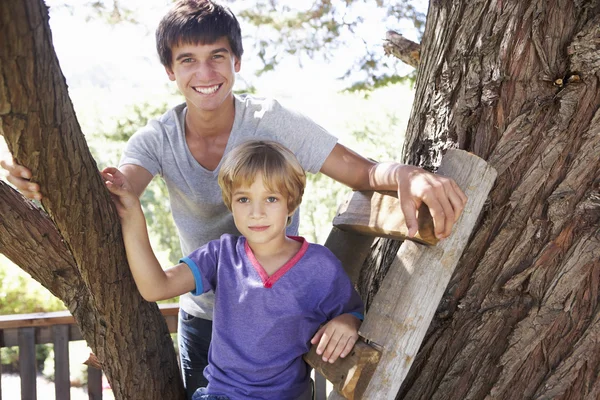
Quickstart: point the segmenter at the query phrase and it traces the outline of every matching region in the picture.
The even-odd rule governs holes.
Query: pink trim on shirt
[[[301,259],[306,252],[310,244],[303,237],[295,236],[288,236],[289,238],[302,243],[301,247],[296,254],[281,267],[271,276],[269,277],[265,270],[253,253],[246,240],[244,244],[245,252],[253,266],[259,275],[265,288],[270,288],[288,271]]]

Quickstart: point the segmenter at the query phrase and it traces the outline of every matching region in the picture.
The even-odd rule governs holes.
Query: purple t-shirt
[[[196,283],[194,296],[213,289],[215,293],[215,310],[213,320],[213,336],[209,351],[209,364],[203,372],[209,382],[207,389],[210,394],[226,394],[231,400],[278,399],[295,399],[306,390],[309,380],[309,369],[301,357],[310,349],[310,340],[321,324],[343,313],[353,313],[362,319],[363,303],[343,269],[339,260],[325,247],[315,244],[310,244],[300,237],[291,237],[302,243],[299,252],[273,275],[269,277],[254,256],[244,237],[225,234],[219,239],[212,241],[181,260],[187,264],[193,273]]]

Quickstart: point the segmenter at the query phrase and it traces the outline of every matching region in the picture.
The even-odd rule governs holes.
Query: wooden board
[[[328,380],[332,383],[335,389],[344,395],[346,399],[352,400],[361,398],[362,394],[366,389],[380,359],[381,353],[376,349],[359,339],[356,343],[351,353],[345,358],[339,358],[336,362],[332,364],[322,361],[322,357],[316,354],[316,346],[312,346],[310,352],[304,356],[305,361]]]
[[[362,336],[382,347],[382,357],[363,398],[381,400],[394,399],[415,357],[453,272],[460,258],[495,180],[497,172],[483,160],[469,153],[459,150],[449,150],[443,159],[438,173],[453,178],[469,198],[463,214],[455,225],[451,235],[434,246],[427,246],[406,240],[400,248],[366,316],[360,330]]]
[[[345,231],[350,231],[365,235],[383,237],[401,240],[407,239],[426,244],[435,245],[438,241],[434,232],[433,220],[427,206],[423,204],[418,211],[418,233],[413,237],[408,237],[408,230],[404,216],[401,210],[400,203],[395,192],[384,191],[380,192],[368,191],[357,191],[344,203],[340,206],[333,222],[334,226]]]

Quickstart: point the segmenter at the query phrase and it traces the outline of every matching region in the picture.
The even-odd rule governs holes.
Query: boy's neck
[[[274,241],[264,244],[258,244],[248,241],[248,244],[255,257],[269,276],[273,275],[278,270],[297,254],[303,243],[285,236],[283,236],[282,241],[272,242]]]
[[[231,98],[224,102],[221,108],[209,111],[201,110],[188,104],[186,116],[186,136],[191,138],[198,137],[205,137],[203,138],[218,136],[225,134],[228,136],[232,129],[235,117],[235,101],[233,95]]]

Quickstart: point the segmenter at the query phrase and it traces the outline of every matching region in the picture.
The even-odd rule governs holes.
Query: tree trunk
[[[414,103],[404,151],[406,162],[435,169],[445,149],[456,147],[467,150],[489,161],[499,174],[488,203],[464,253],[411,370],[397,397],[404,399],[600,399],[600,227],[600,1],[498,0],[459,1],[435,0],[430,3]]]
[[[6,185],[0,186],[0,200],[3,206],[0,224],[1,250],[65,302],[75,317],[85,338],[102,365],[117,399],[172,399],[185,398],[173,346],[166,324],[155,303],[147,303],[141,298],[128,269],[116,212],[80,130],[52,44],[47,9],[41,0],[7,0],[0,3],[0,104],[1,132],[17,161],[31,169],[44,195],[43,206],[55,228],[39,210],[23,204],[26,200],[14,195]]]

